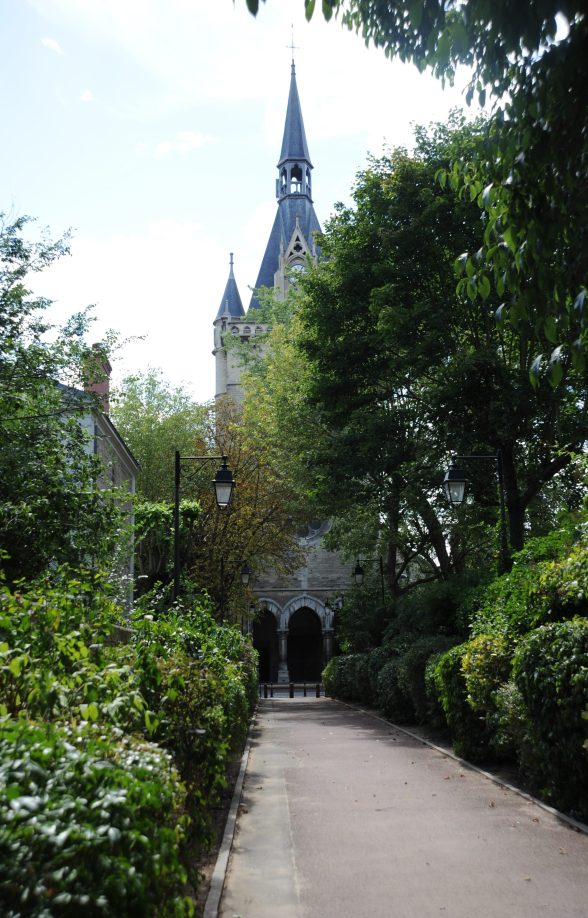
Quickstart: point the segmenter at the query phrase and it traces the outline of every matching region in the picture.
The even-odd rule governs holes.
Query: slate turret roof
[[[234,275],[233,264],[233,253],[230,253],[230,268],[229,275],[225,289],[215,321],[219,319],[223,316],[229,316],[235,318],[243,316],[245,313],[240,296]]]

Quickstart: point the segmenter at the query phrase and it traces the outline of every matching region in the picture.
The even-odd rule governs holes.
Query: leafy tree
[[[273,461],[262,433],[256,430],[247,431],[242,424],[239,409],[228,399],[213,407],[196,404],[185,390],[171,387],[157,370],[124,380],[115,405],[114,416],[118,427],[143,467],[138,488],[140,499],[136,508],[138,590],[140,594],[155,588],[158,582],[163,585],[162,602],[169,605],[174,558],[173,521],[174,452],[177,448],[183,457],[225,455],[237,483],[229,509],[218,510],[211,482],[219,462],[183,461],[180,480],[180,549],[183,597],[196,590],[207,589],[225,615],[238,616],[247,612],[252,596],[241,586],[240,575],[245,560],[254,572],[264,566],[291,569],[301,562],[291,523],[292,516],[291,489]]]
[[[112,417],[117,427],[141,465],[141,470],[137,479],[137,493],[149,501],[168,501],[173,499],[175,450],[179,449],[182,455],[194,455],[205,451],[207,407],[196,403],[188,392],[181,386],[173,387],[164,378],[160,369],[150,369],[145,372],[126,377],[112,400]]]
[[[470,66],[473,74],[467,96],[468,103],[476,93],[481,105],[491,98],[494,112],[488,126],[486,149],[475,159],[455,159],[450,180],[486,212],[486,230],[480,246],[463,261],[464,280],[472,296],[484,297],[491,282],[502,301],[497,312],[498,321],[509,323],[535,357],[530,369],[535,384],[546,370],[556,386],[571,368],[582,374],[585,363],[588,272],[586,234],[588,170],[588,18],[583,0],[529,0],[525,3],[489,3],[484,0],[406,0],[393,4],[376,0],[323,0],[322,9],[327,20],[336,10],[345,25],[361,33],[365,41],[383,49],[387,56],[413,62],[421,71],[429,67],[438,77],[452,81],[458,64]],[[306,17],[311,18],[316,0],[305,0]],[[258,0],[247,0],[250,11],[257,13]]]
[[[522,339],[493,320],[497,303],[489,286],[483,299],[456,294],[453,264],[456,254],[479,245],[484,229],[476,203],[437,183],[437,172],[456,156],[471,157],[484,142],[484,124],[466,126],[456,115],[448,126],[417,132],[415,155],[399,150],[371,163],[357,178],[354,208],[339,208],[320,242],[326,259],[301,278],[290,315],[278,315],[268,339],[264,361],[254,363],[247,382],[246,419],[261,429],[298,489],[312,500],[317,511],[337,518],[331,537],[351,552],[369,548],[385,556],[390,589],[399,596],[420,582],[459,572],[474,547],[479,565],[495,541],[489,529],[497,522],[496,480],[491,464],[468,467],[476,491],[476,507],[463,508],[458,526],[440,494],[441,479],[452,454],[503,454],[511,548],[522,548],[529,509],[540,494],[555,490],[551,480],[569,463],[586,436],[585,386],[576,376],[555,388],[543,384],[536,392],[528,381],[531,356]],[[545,527],[550,500],[544,500],[540,516]],[[568,495],[572,503],[580,497],[573,487]]]
[[[119,511],[111,493],[97,489],[96,482],[101,470],[100,461],[87,449],[88,437],[80,421],[91,411],[100,411],[99,402],[79,388],[92,367],[84,337],[88,327],[88,314],[77,314],[60,330],[49,325],[42,316],[50,301],[32,296],[26,285],[28,275],[42,269],[67,252],[67,239],[31,241],[27,238],[28,218],[20,218],[10,223],[0,216],[0,426],[3,444],[0,453],[0,544],[8,580],[34,576],[53,564],[108,563],[120,535]]]

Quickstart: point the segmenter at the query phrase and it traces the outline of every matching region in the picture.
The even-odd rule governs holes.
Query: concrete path
[[[238,821],[219,913],[224,918],[452,918],[588,918],[588,837],[562,824],[552,814],[377,719],[329,699],[273,699],[260,703]]]

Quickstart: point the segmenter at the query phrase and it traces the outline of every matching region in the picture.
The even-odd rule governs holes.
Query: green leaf
[[[489,280],[486,275],[480,275],[478,282],[478,289],[479,293],[483,300],[487,299],[491,292],[491,285]]]
[[[491,202],[491,192],[493,187],[493,183],[489,183],[483,190],[481,200],[484,207],[488,207]]]
[[[548,341],[555,344],[557,341],[557,325],[556,321],[554,317],[550,315],[546,319],[544,323],[544,332],[546,337]]]
[[[572,364],[575,370],[582,372],[585,367],[585,354],[582,339],[578,337],[572,344],[571,354],[572,356]]]
[[[20,676],[21,670],[21,657],[15,657],[9,662],[8,667],[11,673],[16,677]]]
[[[510,250],[514,253],[517,249],[517,244],[511,227],[507,227],[502,234],[503,238]]]
[[[529,373],[530,381],[533,387],[537,388],[539,384],[539,376],[541,368],[543,361],[543,355],[539,354],[534,360],[531,366]]]
[[[447,169],[441,168],[436,171],[435,176],[435,180],[440,186],[443,190],[446,186],[447,182]]]
[[[305,5],[305,16],[307,21],[310,21],[314,13],[315,5],[316,0],[306,0]]]
[[[248,9],[250,13],[256,16],[259,8],[259,0],[246,0]]]

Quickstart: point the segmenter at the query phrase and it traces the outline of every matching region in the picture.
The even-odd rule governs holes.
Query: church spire
[[[229,275],[225,289],[215,321],[224,317],[222,316],[236,318],[244,315],[245,313],[239,293],[234,274],[233,253],[230,253],[230,266]]]
[[[279,291],[283,297],[290,283],[290,271],[300,270],[307,256],[315,258],[319,255],[314,238],[321,230],[313,205],[311,193],[311,171],[313,167],[309,155],[297,86],[294,60],[292,60],[290,86],[283,139],[278,167],[279,177],[276,182],[276,192],[278,208],[254,288],[269,287]],[[260,304],[254,289],[249,308],[257,308]]]
[[[296,79],[294,59],[292,59],[291,70],[291,78],[285,125],[280,157],[278,164],[279,177],[276,183],[276,196],[279,201],[290,195],[303,195],[312,200],[311,193],[311,171],[313,167],[309,155]]]

